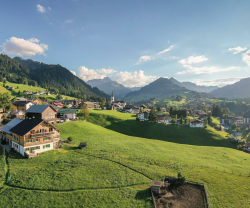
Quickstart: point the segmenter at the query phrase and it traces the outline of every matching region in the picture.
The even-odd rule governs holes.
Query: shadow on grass
[[[145,138],[166,141],[175,143],[202,146],[213,146],[233,148],[235,149],[237,145],[230,142],[227,138],[220,135],[215,131],[210,128],[190,128],[189,126],[167,125],[159,123],[147,122],[142,122],[134,120],[120,120],[111,116],[99,114],[93,114],[86,120],[90,122],[106,128],[126,135]]]

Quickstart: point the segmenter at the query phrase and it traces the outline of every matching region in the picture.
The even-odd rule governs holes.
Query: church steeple
[[[111,102],[111,103],[115,101],[113,91],[112,89]]]

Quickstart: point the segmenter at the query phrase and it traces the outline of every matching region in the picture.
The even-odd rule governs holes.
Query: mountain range
[[[215,96],[219,98],[236,99],[241,98],[250,97],[250,78],[245,78],[233,84],[229,85],[227,85],[223,87],[213,90],[213,91],[209,93]]]
[[[196,97],[213,98],[213,96],[207,93],[201,93],[189,90],[184,87],[181,86],[174,83],[171,79],[165,78],[159,78],[153,82],[141,88],[140,90],[131,92],[126,95],[125,94],[124,100],[128,102],[133,101],[150,100],[148,99],[153,98],[160,99],[169,98],[173,95],[180,95],[184,97]]]
[[[175,79],[173,77],[169,79],[173,82],[173,83],[190,90],[198,92],[206,92],[208,93],[214,90],[220,88],[217,86],[200,86],[195,84],[191,82],[180,82]]]
[[[117,81],[112,81],[110,78],[106,77],[102,79],[95,79],[87,81],[87,85],[88,84],[93,87],[98,87],[98,88],[106,93],[111,95],[112,92],[112,90],[116,98],[121,98],[123,97],[130,92],[132,92],[132,90],[123,86],[123,85],[116,82]]]

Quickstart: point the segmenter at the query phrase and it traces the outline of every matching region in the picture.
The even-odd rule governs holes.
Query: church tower
[[[111,102],[111,103],[115,101],[113,91],[112,89]]]

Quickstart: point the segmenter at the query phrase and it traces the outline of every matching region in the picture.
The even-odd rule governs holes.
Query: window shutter
[[[39,141],[40,143],[40,139],[39,137]]]
[[[43,149],[45,149],[45,145],[43,145]]]
[[[52,138],[53,137],[50,137],[50,141]]]
[[[33,150],[36,150],[36,147],[33,147]]]
[[[48,147],[50,147],[50,144],[48,144]]]
[[[25,140],[25,145],[27,142],[27,140]],[[25,149],[25,151],[26,151],[26,150]]]
[[[25,148],[25,151],[27,151],[27,148]]]
[[[40,146],[38,146],[38,149],[40,149]]]

